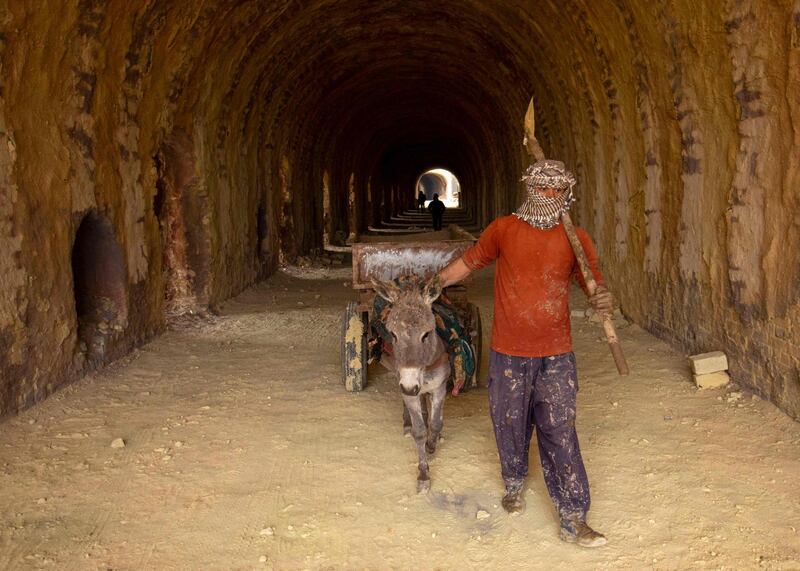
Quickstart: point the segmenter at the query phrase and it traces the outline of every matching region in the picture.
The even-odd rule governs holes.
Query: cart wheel
[[[480,371],[482,347],[482,327],[480,311],[478,307],[472,303],[468,303],[467,307],[468,311],[469,327],[469,333],[474,354],[475,360],[475,370],[465,384],[467,388],[474,388],[478,386],[478,376]]]
[[[367,330],[366,321],[358,309],[358,302],[350,301],[347,306],[343,315],[342,326],[341,353],[343,380],[346,390],[352,392],[362,391],[366,384],[368,367],[367,362]]]

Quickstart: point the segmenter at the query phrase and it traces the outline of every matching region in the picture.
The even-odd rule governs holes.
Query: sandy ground
[[[800,569],[800,427],[771,405],[735,388],[699,392],[693,388],[684,356],[633,325],[619,331],[634,374],[619,379],[597,325],[580,318],[572,319],[580,379],[578,428],[594,498],[589,522],[609,536],[607,547],[589,551],[559,542],[555,515],[546,493],[534,447],[527,493],[527,512],[509,518],[498,505],[502,486],[484,386],[446,401],[444,436],[432,465],[432,491],[427,495],[415,495],[416,456],[412,441],[402,436],[400,395],[393,380],[378,367],[371,370],[368,391],[352,395],[342,390],[339,369],[340,320],[346,301],[353,298],[347,269],[284,272],[224,305],[223,315],[202,326],[168,333],[105,370],[75,384],[0,427],[0,569],[204,569],[445,569]],[[482,307],[487,340],[491,315],[491,275],[487,272],[475,280],[470,297]],[[122,449],[110,446],[117,437],[126,441]]]

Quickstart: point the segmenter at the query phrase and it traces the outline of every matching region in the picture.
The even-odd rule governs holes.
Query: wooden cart
[[[389,281],[401,276],[413,274],[428,279],[451,261],[461,256],[475,241],[475,237],[454,224],[445,230],[415,234],[363,236],[352,247],[353,280],[351,284],[358,294],[358,300],[349,302],[344,312],[342,322],[341,355],[343,379],[346,390],[355,392],[363,390],[366,384],[371,342],[377,339],[377,333],[369,326],[372,318],[375,293],[370,280]],[[478,307],[467,300],[467,285],[464,283],[446,287],[444,294],[460,311],[466,321],[460,325],[470,334],[470,341],[475,357],[475,372],[466,382],[466,387],[476,386],[482,346],[481,339],[481,317]]]

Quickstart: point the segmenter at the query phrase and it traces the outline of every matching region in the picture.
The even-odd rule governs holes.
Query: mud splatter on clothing
[[[547,230],[534,228],[514,215],[497,218],[483,231],[477,243],[466,251],[462,257],[463,262],[472,270],[481,269],[496,260],[495,283],[495,310],[492,328],[491,349],[505,354],[532,357],[561,354],[572,350],[568,297],[570,283],[575,277],[585,290],[585,282],[579,269],[563,224]],[[597,284],[603,285],[595,249],[590,237],[582,228],[575,228],[583,247]]]
[[[490,411],[500,458],[502,475],[507,487],[519,486],[528,473],[528,455],[534,427],[536,431],[544,478],[550,495],[561,518],[576,515],[585,516],[590,506],[589,484],[580,451],[575,425],[578,384],[575,357],[572,352],[544,357],[516,357],[491,350],[488,380]]]

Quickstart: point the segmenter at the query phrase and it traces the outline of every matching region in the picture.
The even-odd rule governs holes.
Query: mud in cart
[[[353,392],[364,390],[367,382],[369,364],[380,357],[380,335],[375,326],[375,292],[372,285],[372,279],[385,282],[412,275],[428,279],[453,260],[461,256],[475,241],[475,237],[457,226],[451,226],[445,230],[415,234],[364,236],[352,246],[353,279],[352,286],[359,298],[349,302],[343,313],[341,335],[341,356],[343,379],[346,390]],[[442,299],[464,336],[463,340],[471,351],[472,371],[466,378],[465,388],[476,386],[481,354],[481,316],[477,306],[467,300],[468,279],[460,284],[449,286],[443,291]],[[454,366],[450,382],[457,371]]]

